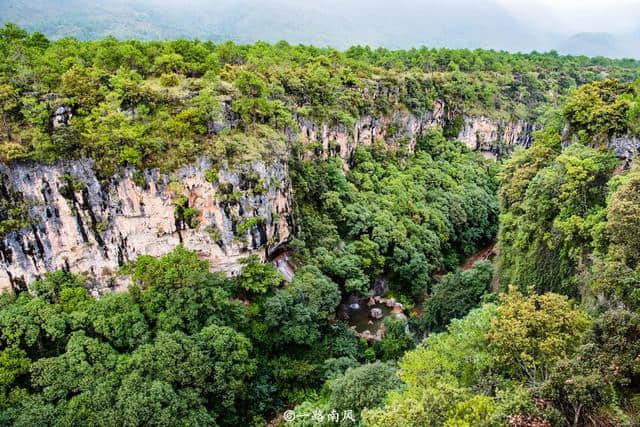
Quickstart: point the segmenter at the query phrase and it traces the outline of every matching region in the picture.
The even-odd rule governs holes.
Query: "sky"
[[[640,0],[497,0],[497,3],[524,21],[528,21],[533,27],[549,31],[570,33],[589,32],[600,32],[623,33],[637,31],[640,26]],[[417,4],[421,0],[415,0]]]

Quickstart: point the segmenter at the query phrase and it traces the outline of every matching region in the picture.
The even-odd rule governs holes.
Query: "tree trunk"
[[[574,408],[574,418],[573,427],[577,427],[580,417],[580,413],[582,408],[582,404],[580,404],[576,407],[578,408]]]

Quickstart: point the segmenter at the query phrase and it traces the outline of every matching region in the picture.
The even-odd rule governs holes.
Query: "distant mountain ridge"
[[[392,3],[360,0],[347,1],[325,0],[311,3],[288,0],[222,0],[213,2],[205,0],[170,1],[166,0],[108,0],[93,4],[79,0],[69,0],[62,5],[44,0],[6,0],[0,3],[0,19],[5,22],[14,22],[32,31],[39,31],[52,38],[71,36],[81,39],[96,39],[111,35],[121,39],[132,38],[147,39],[192,38],[209,39],[214,41],[231,40],[243,43],[250,43],[260,40],[271,42],[283,40],[296,44],[300,43],[335,47],[341,49],[358,44],[391,48],[408,48],[420,46],[462,48],[483,48],[514,51],[544,51],[555,49],[562,53],[615,57],[640,57],[640,34],[619,35],[603,32],[565,33],[551,34],[541,33],[494,0],[475,2],[455,0],[444,3],[433,0],[419,2],[407,0],[398,0]]]
[[[640,32],[633,34],[621,35],[617,35],[609,33],[590,33],[586,32],[573,35],[557,46],[556,50],[562,53],[568,53],[592,56],[604,55],[603,52],[607,52],[607,56],[614,57],[638,57],[639,53],[640,39]]]

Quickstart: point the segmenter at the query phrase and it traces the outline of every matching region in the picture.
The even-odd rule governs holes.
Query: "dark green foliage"
[[[28,375],[31,361],[24,350],[16,347],[6,347],[0,353],[0,411],[8,407],[17,403],[26,393],[26,389],[19,387]]]
[[[295,280],[283,290],[276,290],[283,280],[273,267],[254,258],[246,260],[246,268],[235,279],[209,273],[207,262],[200,261],[194,253],[179,247],[161,259],[143,256],[127,269],[135,282],[127,293],[107,294],[96,300],[88,294],[82,278],[61,272],[52,273],[31,285],[33,294],[2,294],[0,300],[0,405],[3,423],[38,424],[47,419],[72,424],[110,422],[128,425],[160,424],[165,425],[235,425],[248,423],[254,416],[266,418],[306,388],[319,386],[322,381],[322,365],[325,359],[348,358],[354,361],[361,357],[357,339],[342,325],[329,326],[340,298],[338,287],[312,266],[299,269]],[[237,298],[244,295],[258,298],[248,308]],[[273,307],[281,297],[291,303],[278,312]]]
[[[325,276],[315,266],[307,266],[298,270],[292,283],[284,289],[277,292],[266,300],[264,304],[264,320],[269,329],[278,333],[271,333],[275,338],[275,344],[279,345],[294,344],[301,344],[312,345],[320,339],[322,322],[332,317],[340,300],[340,293],[337,285]]]
[[[413,336],[408,329],[406,320],[392,317],[387,317],[384,321],[385,334],[384,338],[373,345],[373,349],[376,355],[380,360],[387,361],[397,360],[407,351],[415,346],[415,341]]]
[[[428,290],[433,281],[432,272],[454,268],[461,258],[468,255],[495,236],[498,210],[495,192],[497,186],[494,167],[460,145],[446,140],[437,132],[428,134],[418,142],[418,153],[408,159],[373,149],[356,151],[353,168],[345,177],[337,161],[298,162],[293,165],[294,183],[300,205],[302,225],[301,237],[305,243],[308,258],[348,292],[366,293],[378,275],[386,274],[397,291],[418,295]]]
[[[107,422],[128,425],[164,424],[209,425],[216,424],[237,425],[245,414],[239,409],[246,405],[249,386],[257,367],[255,348],[242,331],[247,325],[246,311],[241,303],[233,300],[230,292],[235,286],[230,279],[208,272],[208,265],[183,248],[178,249],[160,260],[142,256],[132,269],[134,281],[139,284],[126,293],[107,294],[96,300],[90,297],[81,278],[60,272],[50,274],[32,285],[33,295],[23,293],[17,296],[3,295],[0,306],[0,338],[3,350],[0,354],[0,405],[3,423],[38,425],[47,419],[72,425]]]
[[[27,226],[30,224],[29,211],[29,206],[11,186],[7,179],[6,175],[0,173],[0,238],[5,236],[7,233],[18,230]]]
[[[479,305],[484,295],[490,291],[490,285],[493,275],[493,265],[487,261],[481,261],[475,263],[470,271],[450,273],[442,277],[434,287],[433,292],[424,303],[420,325],[427,331],[436,332],[442,332],[452,319],[459,319],[463,317],[472,309]]]
[[[592,290],[594,295],[603,295],[611,301],[611,305],[623,304],[627,307],[635,310],[640,309],[640,243],[639,237],[640,225],[640,175],[637,166],[625,176],[620,176],[610,182],[612,193],[608,201],[606,224],[602,224],[597,242],[603,257],[596,262],[592,278]]]
[[[576,275],[584,265],[585,259],[593,249],[595,234],[606,213],[605,207],[608,190],[607,184],[617,160],[610,152],[600,151],[575,143],[555,156],[544,147],[525,154],[517,154],[506,163],[502,191],[501,229],[500,233],[501,279],[503,285],[513,284],[525,290],[532,286],[537,292],[554,291],[573,296],[578,295],[579,289]]]
[[[381,405],[384,401],[388,392],[392,390],[401,388],[403,384],[397,375],[397,369],[393,364],[380,362],[376,362],[349,369],[342,375],[327,382],[329,407],[342,414],[346,411],[351,410],[358,421],[360,411],[366,408],[374,408]]]
[[[189,207],[189,202],[187,198],[183,196],[179,196],[174,202],[175,206],[174,215],[176,223],[179,227],[187,226],[190,228],[197,228],[199,224],[199,218],[200,212],[196,209],[192,207]]]

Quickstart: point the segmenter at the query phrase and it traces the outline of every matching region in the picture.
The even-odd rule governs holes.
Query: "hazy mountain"
[[[556,13],[533,0],[526,0],[521,8],[502,0],[461,0],[441,1],[397,0],[392,2],[379,0],[321,0],[310,2],[295,0],[180,0],[103,0],[99,2],[72,0],[60,3],[43,0],[0,0],[0,20],[15,22],[31,30],[40,31],[53,38],[72,36],[82,39],[90,39],[113,35],[119,38],[159,39],[181,37],[209,39],[217,41],[230,39],[243,42],[286,40],[290,42],[332,46],[343,48],[356,44],[402,48],[424,45],[442,47],[490,48],[517,51],[557,49],[561,52],[594,55],[640,57],[640,44],[630,35],[590,31],[594,24],[571,25],[564,13]],[[632,4],[627,13],[640,15],[640,10]],[[584,31],[575,34],[573,30],[584,27]]]
[[[619,35],[608,33],[579,33],[572,36],[560,44],[556,47],[559,52],[566,53],[580,54],[589,56],[606,55],[612,57],[638,57],[640,49],[640,33],[633,34]]]

